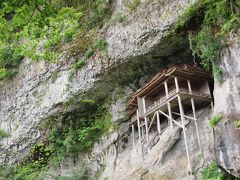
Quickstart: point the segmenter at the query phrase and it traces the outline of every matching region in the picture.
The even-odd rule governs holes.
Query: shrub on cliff
[[[59,53],[63,51],[67,46],[71,47],[71,51],[77,48],[77,52],[83,53],[91,47],[93,40],[98,28],[101,28],[105,22],[105,20],[109,18],[111,14],[111,9],[107,0],[81,0],[77,1],[57,0],[50,1],[40,0],[34,0],[36,1],[28,0],[24,1],[20,0],[8,1],[10,0],[2,0],[0,3],[0,80],[7,77],[11,77],[15,75],[22,56],[28,57],[34,60],[45,60],[53,63],[57,58]]]

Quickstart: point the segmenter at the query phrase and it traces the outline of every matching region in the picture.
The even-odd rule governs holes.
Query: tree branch
[[[35,12],[36,8],[35,6],[34,9],[30,17],[30,18],[27,23],[26,23],[22,26],[25,26],[31,22]]]
[[[43,15],[43,14],[42,10],[41,10],[36,2],[34,2],[36,8],[40,13],[41,18],[45,24],[49,27],[51,27],[55,28],[56,27],[52,26],[47,22],[46,21]]]

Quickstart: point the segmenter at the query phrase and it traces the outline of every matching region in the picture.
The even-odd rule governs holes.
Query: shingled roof
[[[173,76],[181,77],[189,79],[201,79],[210,80],[212,76],[211,73],[208,72],[197,67],[196,67],[189,65],[183,64],[185,65],[179,66],[173,66],[167,69],[163,69],[158,73],[148,82],[140,88],[134,93],[132,95],[128,101],[127,100],[126,106],[130,108],[130,111],[128,112],[132,112],[135,108],[132,107],[137,106],[137,97],[142,97],[150,91],[156,87],[170,77]]]

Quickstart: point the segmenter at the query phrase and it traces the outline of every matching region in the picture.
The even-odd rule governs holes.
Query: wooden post
[[[149,142],[148,129],[147,117],[143,118],[145,119],[145,123],[146,137],[147,145],[148,151],[149,153]]]
[[[142,132],[141,130],[142,134],[143,140],[144,138],[144,126],[142,126],[141,128]]]
[[[203,153],[202,151],[201,142],[199,134],[199,129],[197,120],[195,107],[194,100],[195,99],[191,98],[191,103],[193,115],[195,124],[196,131],[198,140],[198,142],[201,153]],[[190,94],[192,94],[192,90],[190,80],[187,80],[188,86],[188,87]]]
[[[191,173],[192,171],[191,164],[190,160],[188,147],[187,143],[187,139],[185,127],[185,121],[184,112],[182,104],[180,95],[178,95],[178,101],[181,117],[182,125],[183,129],[183,133],[185,145],[187,157],[189,169]]]
[[[141,140],[141,130],[140,125],[139,112],[137,108],[137,121],[138,127],[139,139],[139,143],[142,147]]]
[[[141,154],[141,158],[143,159],[143,152],[142,147],[143,149],[142,144],[141,132],[140,121],[139,116],[139,112],[137,108],[137,120],[138,128],[139,138],[139,142]]]
[[[179,91],[179,86],[177,77],[174,77],[176,89],[177,94]]]
[[[206,83],[208,90],[209,95],[210,93],[210,97],[212,97],[210,88],[209,83],[206,79]],[[214,108],[213,99],[211,102],[211,109],[214,110]]]
[[[205,83],[206,82],[207,89],[210,96],[211,96],[211,92],[209,84],[209,83],[206,79]]]
[[[189,169],[191,173],[192,170],[191,168],[191,164],[190,160],[188,147],[187,143],[187,139],[185,127],[185,121],[184,112],[182,104],[180,95],[178,93],[178,101],[180,112],[182,124],[183,129],[183,133],[185,145],[187,157]],[[175,80],[175,84],[177,93],[180,92],[178,81],[177,77],[175,77],[174,80]]]
[[[173,128],[172,115],[170,102],[167,102],[168,109],[169,119],[170,124],[171,128]],[[165,81],[164,84],[166,96],[167,100],[169,97],[169,92],[168,88],[167,81]]]
[[[145,117],[145,115],[144,116],[145,124],[146,138],[147,145],[148,151],[149,153],[149,146],[148,148],[149,144],[149,138],[148,129],[148,125],[147,121],[148,121],[147,117]],[[146,113],[146,106],[145,97],[143,97],[143,106],[144,114]]]
[[[157,127],[159,135],[160,135],[161,131],[160,118],[158,110],[157,113]]]
[[[134,131],[134,125],[132,123],[132,132],[133,142],[133,146],[135,149],[135,133],[134,135],[135,131],[134,133],[135,129]]]
[[[143,97],[143,109],[144,115],[146,112],[146,106],[145,97]]]

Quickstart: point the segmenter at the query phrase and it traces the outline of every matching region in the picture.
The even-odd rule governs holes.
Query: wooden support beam
[[[172,119],[173,122],[182,128],[186,128],[185,127],[178,123],[176,120]],[[159,112],[168,118],[170,117],[162,111],[160,110],[158,110]]]
[[[143,118],[145,119],[145,123],[146,137],[147,145],[148,151],[149,153],[149,139],[148,128],[148,124],[147,120],[148,122],[147,117]]]
[[[144,134],[143,129],[144,128],[140,127],[141,137],[141,143],[143,139],[144,139]],[[143,144],[141,144],[141,145],[142,145]]]
[[[192,90],[190,80],[187,80],[188,88],[190,94],[192,94]]]
[[[174,77],[176,90],[177,93],[180,91],[179,88],[178,80],[177,77]]]
[[[211,95],[211,90],[210,89],[209,82],[207,80],[205,81],[206,85],[209,95]]]
[[[158,110],[157,113],[157,127],[159,135],[160,135],[161,131],[160,118]]]
[[[143,97],[143,109],[144,115],[146,112],[146,106],[145,97]]]
[[[211,97],[212,98],[211,91],[209,84],[209,83],[206,79],[206,83],[208,90],[208,91]],[[211,104],[211,109],[214,110],[214,106],[213,99],[212,99]]]
[[[201,153],[203,153],[202,150],[200,137],[199,133],[199,129],[197,120],[195,107],[194,100],[195,99],[191,98],[191,103],[193,115],[195,124],[196,131],[198,140],[198,142]],[[189,91],[191,95],[192,93],[191,83],[190,80],[187,80]]]
[[[185,145],[187,157],[188,163],[188,167],[190,172],[192,172],[192,169],[190,159],[188,147],[187,140],[186,131],[184,127],[183,129],[183,133]],[[181,98],[178,94],[178,100],[180,112],[181,116],[182,126],[185,127],[185,122],[184,111],[181,100]]]
[[[138,127],[139,141],[140,149],[141,153],[141,157],[143,160],[143,153],[142,148],[142,144],[141,131],[140,122],[139,115],[139,111],[137,108],[137,121]]]
[[[157,110],[166,117],[169,118],[169,116],[167,114],[160,110]]]
[[[197,120],[193,117],[191,117],[186,115],[185,115],[183,116],[187,119],[193,120]],[[177,115],[181,116],[181,114],[176,112],[173,112],[171,113]]]
[[[159,105],[155,107],[145,114],[145,116],[148,116],[154,112],[161,108],[167,104],[167,102],[170,102],[177,98],[178,94],[174,94],[174,95],[170,97],[170,98],[163,102]]]
[[[164,83],[166,97],[168,100],[169,96],[169,92],[167,82],[166,80]]]
[[[132,132],[133,144],[134,149],[135,147],[135,131],[133,123],[132,126]]]
[[[139,142],[142,147],[141,140],[141,130],[140,125],[139,112],[137,108],[137,121],[138,127],[139,141]]]
[[[179,123],[173,119],[173,122],[179,126],[180,127],[187,130],[186,128]]]
[[[150,123],[149,128],[148,126],[148,131],[149,131],[151,127],[157,113],[158,112],[155,112]]]
[[[171,128],[173,128],[172,115],[171,106],[169,102],[167,103],[169,116],[170,124]]]
[[[168,109],[169,119],[170,127],[173,128],[172,115],[170,102],[168,100],[167,105]],[[167,81],[164,82],[165,90],[165,91],[167,99],[169,98],[169,93]]]

